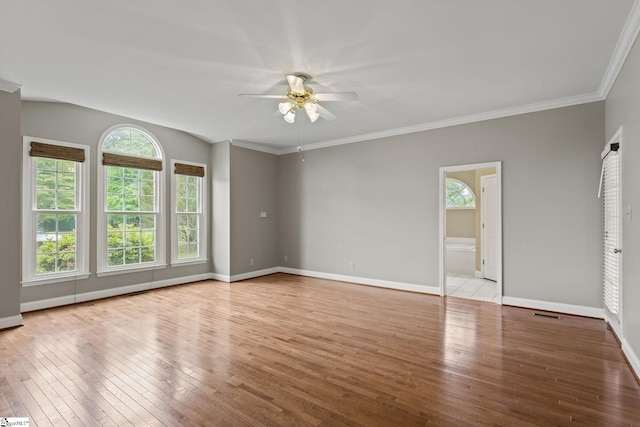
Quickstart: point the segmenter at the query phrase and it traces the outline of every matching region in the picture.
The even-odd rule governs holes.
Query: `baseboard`
[[[75,295],[66,296],[44,299],[29,302],[21,303],[20,308],[21,313],[23,313],[56,307],[77,303],[78,302]]]
[[[72,304],[138,292],[165,287],[212,279],[212,273],[203,274],[143,283],[138,284],[83,293],[23,303],[21,305],[21,313]]]
[[[484,278],[483,272],[481,271],[477,271],[477,269],[474,273],[474,277],[479,278]]]
[[[231,276],[229,282],[233,282],[250,279],[263,276],[277,273],[282,271],[280,267],[273,267],[266,269],[260,270],[239,274]]]
[[[526,308],[537,309],[541,310],[595,318],[604,319],[604,312],[602,308],[588,307],[569,304],[535,300],[515,297],[503,296],[502,301],[503,305],[508,305]]]
[[[19,314],[19,315],[1,318],[0,319],[0,329],[4,329],[13,327],[20,326],[23,324],[23,318],[21,314]]]
[[[212,279],[224,282],[230,283],[231,281],[231,276],[227,275],[224,275],[216,273],[211,273],[211,277]]]
[[[279,271],[284,273],[311,277],[359,284],[379,287],[391,289],[438,295],[440,294],[440,288],[437,286],[429,286],[398,282],[351,276],[342,275],[290,268],[280,267]]]
[[[630,365],[635,374],[636,378],[640,379],[640,359],[634,351],[626,339],[622,339],[622,350]]]

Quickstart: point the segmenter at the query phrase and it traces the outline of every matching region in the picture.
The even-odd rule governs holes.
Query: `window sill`
[[[165,268],[168,265],[164,264],[148,264],[143,266],[124,267],[116,268],[118,269],[101,270],[96,273],[97,278],[98,277],[122,274],[132,273],[146,271],[161,269]]]
[[[179,267],[193,265],[202,264],[206,263],[209,259],[203,259],[198,259],[178,260],[176,260],[171,262],[171,267]]]
[[[55,283],[82,280],[86,279],[90,277],[90,273],[75,273],[71,275],[49,276],[41,278],[34,278],[22,281],[21,282],[22,287],[26,287],[43,285]]]

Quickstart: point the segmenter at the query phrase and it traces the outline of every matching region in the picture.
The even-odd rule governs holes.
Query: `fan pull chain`
[[[303,126],[302,122],[304,121],[304,116],[305,115],[301,114],[301,120],[299,120],[298,128],[299,134],[299,142],[300,144],[297,149],[298,152],[301,153],[302,158],[302,162],[305,162],[304,141],[304,135],[302,127]]]

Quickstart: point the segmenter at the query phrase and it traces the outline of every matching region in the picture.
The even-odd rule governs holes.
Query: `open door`
[[[481,265],[483,277],[490,280],[497,281],[497,231],[498,227],[497,212],[497,176],[494,174],[481,177],[481,183],[482,187],[481,196],[481,226],[482,258]]]
[[[489,252],[493,253],[485,261],[485,268],[481,268],[481,260],[476,260],[476,278],[481,274],[496,282],[496,296],[495,303],[502,304],[503,287],[502,272],[502,233],[501,168],[501,161],[491,162],[440,167],[439,180],[440,184],[439,199],[440,214],[439,229],[439,273],[440,295],[444,296],[448,295],[447,288],[447,269],[446,265],[447,251],[447,210],[446,203],[447,193],[445,184],[448,174],[471,170],[494,169],[490,173],[493,177],[493,181],[485,183],[489,190],[487,204],[492,204],[490,214],[494,219],[490,225],[490,233],[487,239],[479,238],[482,232],[477,230],[483,218],[477,218],[476,229],[476,240],[489,240],[488,244],[491,249],[484,249],[485,243],[476,244],[475,251],[483,252],[483,256]],[[478,194],[481,191],[475,190]]]

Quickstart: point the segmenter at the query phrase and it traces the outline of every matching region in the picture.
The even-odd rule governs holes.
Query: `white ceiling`
[[[0,5],[0,79],[22,85],[23,98],[66,102],[180,129],[212,142],[230,139],[258,143],[277,153],[297,147],[301,132],[306,145],[329,145],[444,125],[601,99],[605,95],[638,29],[634,0],[318,0],[261,0],[113,0],[100,2],[81,0],[1,0]],[[238,97],[239,93],[286,93],[285,74],[301,72],[313,77],[307,84],[317,92],[356,91],[360,100],[322,104],[339,117],[333,121],[288,125],[276,111],[278,100]]]

